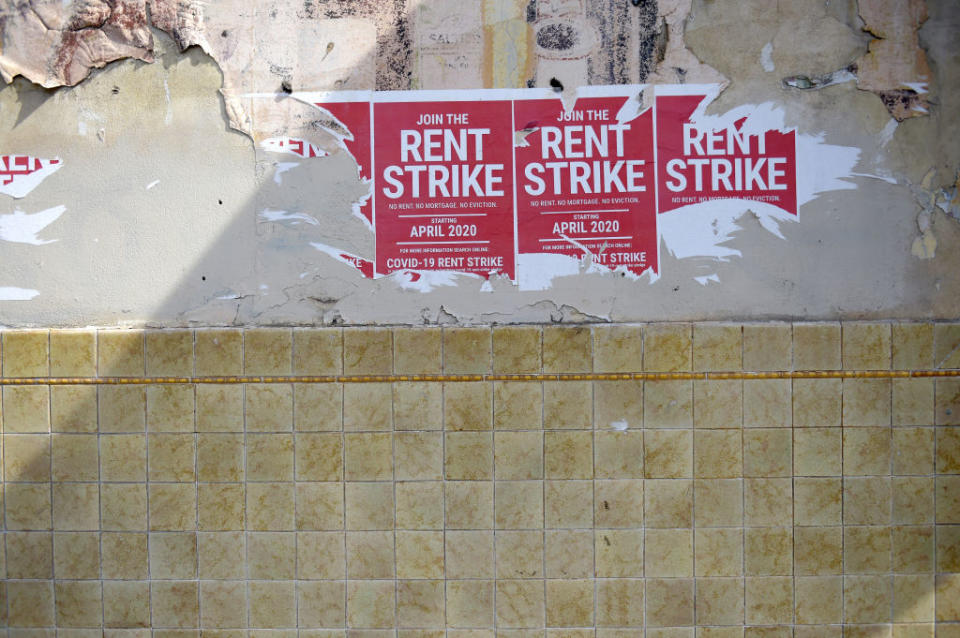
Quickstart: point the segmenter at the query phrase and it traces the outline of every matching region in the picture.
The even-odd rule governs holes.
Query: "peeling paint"
[[[775,71],[775,66],[772,55],[773,53],[773,46],[772,42],[767,42],[761,50],[761,65],[764,70],[769,73]]]

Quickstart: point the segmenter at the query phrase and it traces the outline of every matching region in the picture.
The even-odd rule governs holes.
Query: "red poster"
[[[648,269],[658,272],[653,123],[652,109],[641,110],[637,99],[638,87],[611,87],[612,96],[578,98],[573,108],[565,112],[560,99],[529,99],[515,101],[515,120],[518,130],[529,133],[516,149],[517,208],[518,247],[524,269],[540,268],[536,256],[548,253],[581,258],[590,252],[593,263],[614,269],[621,266],[638,275]]]
[[[313,103],[318,107],[325,110],[336,118],[345,130],[340,141],[341,145],[352,155],[357,164],[360,181],[371,181],[371,127],[370,104],[368,100],[360,101],[353,101],[354,93],[362,94],[366,92],[345,93],[346,101],[326,101]],[[373,221],[372,202],[370,196],[357,203],[360,212],[372,225]],[[369,99],[369,91],[365,96]]]
[[[507,100],[471,100],[463,93],[454,101],[402,101],[403,94],[388,94],[374,98],[374,143],[376,272],[380,275],[402,270],[455,271],[484,275],[503,274],[515,279],[511,102]]]
[[[704,94],[657,95],[656,102],[658,165],[659,212],[665,212],[693,204],[720,199],[740,199],[760,202],[777,207],[793,215],[797,214],[795,131],[782,132],[773,127],[759,128],[755,124],[747,129],[747,116],[727,123],[718,118],[693,118],[695,111],[708,97]]]

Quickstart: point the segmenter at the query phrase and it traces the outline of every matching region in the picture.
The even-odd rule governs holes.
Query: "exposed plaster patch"
[[[772,42],[767,42],[761,50],[761,65],[764,70],[769,73],[775,71],[775,66],[772,55],[773,53],[773,46]]]

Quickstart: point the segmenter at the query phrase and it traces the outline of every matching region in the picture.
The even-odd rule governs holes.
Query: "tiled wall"
[[[960,324],[655,324],[636,326],[391,329],[275,329],[170,331],[10,331],[2,334],[2,459],[4,532],[0,612],[10,638],[77,638],[110,637],[221,638],[307,637],[408,638],[535,638],[679,638],[960,637],[960,377],[719,379],[317,383],[9,384],[24,377],[549,373],[668,371],[928,370],[960,368]]]

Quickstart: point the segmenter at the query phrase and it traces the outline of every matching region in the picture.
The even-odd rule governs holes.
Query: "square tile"
[[[6,532],[5,537],[5,546],[7,554],[6,578],[15,579],[50,579],[53,574],[53,550],[52,535],[48,532]]]
[[[7,621],[11,627],[45,627],[54,625],[54,608],[52,583],[48,581],[13,581],[6,584]]]
[[[594,424],[597,429],[638,429],[643,427],[643,381],[637,380],[625,381],[595,381],[593,385],[594,407]]]
[[[352,579],[388,578],[394,578],[395,570],[394,535],[393,531],[356,531],[346,533],[346,554],[347,576]]]
[[[296,483],[296,529],[301,530],[331,530],[344,529],[344,491],[341,485],[334,483]]]
[[[53,510],[53,529],[58,530],[79,531],[100,529],[100,515],[99,486],[94,483],[73,483],[59,484],[55,483],[52,490]]]
[[[891,428],[882,428],[866,427],[862,428],[843,428],[843,469],[845,475],[885,475],[891,472]]]
[[[596,622],[598,627],[643,627],[643,617],[644,581],[636,579],[604,579],[597,582],[597,611]]]
[[[592,371],[592,334],[589,327],[581,326],[548,326],[543,327],[542,347],[543,351],[543,369],[545,373],[568,372],[572,373]]]
[[[793,456],[791,431],[784,429],[778,429],[774,428],[764,429],[755,429],[743,430],[743,475],[751,477],[788,477],[793,475]]]
[[[933,621],[935,614],[935,581],[933,575],[895,575],[893,582],[893,597],[894,601],[893,614],[893,622],[920,622]]]
[[[243,338],[244,373],[248,375],[290,375],[292,370],[292,331],[288,329],[268,328],[251,328],[244,331]]]
[[[130,482],[145,481],[147,469],[146,450],[146,436],[142,434],[117,434],[99,436],[100,460],[100,476],[103,481],[119,481]]]
[[[300,375],[308,375],[331,376],[341,374],[343,367],[343,355],[342,332],[340,328],[295,328],[293,332],[293,374]]]
[[[694,385],[694,403],[695,427],[709,429],[740,428],[743,423],[742,407],[743,403],[742,388],[742,380],[695,380]]]
[[[395,430],[439,430],[443,428],[443,392],[441,384],[435,383],[401,382],[393,384],[393,417]]]
[[[56,582],[55,587],[56,611],[57,626],[62,627],[102,627],[102,591],[100,582]]]
[[[634,528],[643,526],[644,490],[644,482],[640,480],[597,480],[594,484],[595,491],[594,496],[595,510],[594,519],[596,528]]]
[[[882,623],[889,622],[891,618],[892,586],[890,576],[872,575],[848,576],[844,577],[843,598],[846,622],[857,623]]]
[[[244,432],[244,386],[237,384],[197,384],[196,390],[197,430],[201,432]]]
[[[694,476],[698,478],[734,478],[743,476],[742,441],[741,430],[699,430],[694,432]]]
[[[443,472],[443,435],[439,432],[399,432],[394,435],[394,452],[395,474],[397,480],[438,480],[442,478]]]
[[[62,579],[96,579],[100,577],[100,532],[58,532],[53,534],[53,573],[55,578]]]
[[[597,578],[642,577],[646,571],[649,575],[661,575],[656,572],[668,564],[673,568],[683,567],[677,564],[681,551],[673,551],[675,546],[683,548],[682,542],[664,542],[662,536],[675,530],[660,530],[646,532],[646,546],[650,549],[645,566],[644,556],[645,542],[643,530],[632,529],[616,530],[611,529],[595,531],[595,556],[596,574]],[[689,554],[692,569],[692,542]]]
[[[843,557],[843,527],[803,527],[794,529],[793,559],[795,574],[800,575],[840,575],[844,572]]]
[[[348,482],[345,486],[345,513],[346,529],[351,530],[375,530],[392,529],[394,525],[394,488],[392,484],[386,482],[372,483],[362,483]]]
[[[793,423],[795,427],[829,427],[841,425],[842,409],[842,387],[840,379],[793,379]]]
[[[783,624],[791,622],[793,615],[793,580],[788,577],[770,576],[766,577],[746,577],[745,582],[745,619],[748,624]]]
[[[958,355],[958,346],[960,346],[960,323],[937,323],[933,325],[934,335],[934,367],[939,368],[955,368],[960,367],[960,355]]]
[[[197,439],[197,459],[198,477],[200,481],[233,482],[244,480],[244,436],[240,434],[218,433],[198,434]]]
[[[742,579],[736,578],[699,578],[696,582],[697,591],[696,604],[696,619],[698,624],[725,625],[739,625],[743,623],[744,606],[743,585]]]
[[[5,481],[51,481],[51,436],[47,434],[18,434],[14,435],[6,434],[3,438],[3,449],[5,456],[4,471],[3,475]]]
[[[261,580],[289,580],[296,577],[296,534],[287,532],[269,532],[265,533],[247,533],[247,558],[249,578]]]
[[[240,579],[245,578],[247,569],[246,560],[246,536],[243,532],[233,531],[226,532],[202,532],[197,535],[198,574],[201,579]]]
[[[493,373],[498,374],[520,374],[541,372],[541,329],[536,326],[504,326],[493,328],[492,333],[493,361]]]
[[[498,481],[495,486],[495,524],[498,529],[520,529],[543,528],[543,487],[541,481]]]
[[[196,451],[194,434],[149,434],[148,438],[148,481],[191,482],[195,480]]]
[[[150,622],[150,583],[145,581],[104,581],[103,586],[103,619],[105,627],[125,628],[142,627],[148,627]]]
[[[393,340],[392,330],[385,328],[344,328],[343,333],[343,351],[344,373],[348,375],[387,375],[393,372]]]
[[[194,372],[194,334],[192,330],[168,330],[150,330],[145,332],[146,364],[146,375],[151,376],[192,376]]]
[[[50,334],[49,348],[50,352],[50,376],[77,377],[96,376],[96,330],[52,330]]]
[[[889,477],[844,477],[843,511],[844,525],[881,525],[890,523],[891,482]]]
[[[487,430],[492,429],[492,384],[488,382],[456,382],[443,384],[443,393],[445,428],[449,430]]]
[[[591,382],[585,381],[566,381],[562,382],[544,382],[543,387],[543,429],[590,429],[593,425],[593,386]]]
[[[195,391],[193,385],[168,385],[148,385],[146,400],[147,408],[146,415],[147,429],[152,432],[195,432]]]
[[[759,379],[743,381],[743,426],[748,428],[757,427],[790,427],[792,423],[792,384],[790,379]]]
[[[243,331],[236,329],[207,329],[195,331],[195,373],[199,376],[222,376],[239,375],[243,373]]]
[[[955,524],[960,523],[960,475],[947,475],[935,477],[936,501],[936,522]]]
[[[892,392],[892,421],[894,425],[928,425],[934,423],[935,413],[934,391],[935,383],[934,379],[924,378],[911,378],[909,379],[895,379],[891,380]]]
[[[150,484],[149,489],[149,505],[150,527],[151,531],[187,531],[195,529],[197,524],[197,487],[193,484]]]
[[[698,527],[717,527],[740,526],[743,522],[743,484],[741,479],[696,479],[694,483],[695,505],[695,519]]]
[[[498,627],[514,628],[533,627],[543,627],[545,622],[545,596],[544,585],[542,581],[500,580],[496,582],[496,618]]]
[[[693,433],[688,430],[644,430],[644,470],[646,478],[693,478]]]
[[[16,330],[2,332],[3,351],[2,368],[3,376],[10,378],[17,377],[43,377],[49,375],[49,330]]]
[[[496,573],[498,579],[543,578],[544,572],[543,556],[544,552],[544,541],[543,532],[538,530],[530,531],[511,531],[497,532],[495,537]]]
[[[793,353],[795,370],[835,370],[841,368],[841,327],[839,323],[793,323]]]
[[[249,622],[251,627],[258,628],[294,627],[296,623],[296,599],[295,586],[293,582],[276,581],[250,581],[248,585],[249,595]]]
[[[940,474],[960,474],[960,428],[950,427],[938,427],[936,431],[936,471]],[[924,463],[922,467],[927,471],[917,473],[929,473],[928,466]],[[925,452],[927,448],[925,444],[922,448]],[[919,458],[926,460],[925,454]],[[917,468],[921,467],[918,461]]]
[[[343,401],[341,384],[331,383],[317,384],[299,383],[294,385],[294,422],[295,430],[299,432],[326,431],[342,431],[342,407]]]
[[[593,437],[592,432],[560,432],[544,432],[544,462],[546,478],[557,479],[588,479],[593,478]]]
[[[644,449],[643,444],[643,430],[633,431],[599,431],[594,433],[594,448],[595,456],[594,465],[596,478],[630,478],[639,479],[644,477],[643,468]]]
[[[935,380],[935,425],[953,426],[960,425],[960,379],[952,378],[944,378]]]
[[[101,541],[102,561],[102,578],[107,579],[138,580],[147,578],[149,562],[148,553],[148,535],[144,533],[117,533],[103,532]]]
[[[842,428],[830,427],[832,428],[806,428],[793,430],[793,448],[794,452],[793,471],[796,476],[833,476],[840,475],[843,469],[842,442]]]
[[[940,525],[936,527],[935,549],[936,547],[936,568],[938,572],[956,572],[960,571],[960,526],[950,525]]]
[[[397,577],[403,579],[411,578],[415,579],[438,578],[444,578],[444,534],[440,531],[397,531],[396,536],[396,563]]]
[[[264,531],[273,530],[278,531],[291,530],[295,529],[295,491],[293,483],[247,483],[246,488],[246,500],[247,528],[251,530]]]
[[[4,499],[7,530],[51,530],[51,512],[50,489],[49,485],[7,483],[4,487]]]
[[[145,431],[146,413],[146,392],[144,386],[124,386],[98,386],[99,427],[100,433],[129,433]]]
[[[495,561],[494,556],[494,536],[492,531],[445,531],[445,559],[446,577],[451,579],[468,578],[493,578]]]
[[[548,627],[586,627],[594,624],[594,580],[546,580],[546,623]]]
[[[497,479],[508,480],[531,480],[543,478],[543,435],[539,432],[495,432],[494,437],[494,470]],[[447,435],[449,441],[453,434],[473,434],[471,433],[452,433]]]
[[[934,329],[933,324],[925,323],[894,323],[892,327],[891,346],[892,368],[897,370],[928,369],[932,367],[933,356]]]
[[[670,528],[691,527],[693,523],[693,482],[689,480],[648,480],[644,484],[645,510],[646,527],[651,528]]]
[[[756,478],[754,479],[744,479],[744,520],[746,525],[753,526],[784,526],[792,524],[793,499],[792,494],[792,481],[787,478]]]
[[[491,332],[489,328],[477,327],[464,327],[460,328],[443,328],[443,353],[444,363],[443,370],[445,374],[481,374],[490,372],[491,356]]]
[[[678,372],[692,370],[692,328],[690,324],[682,323],[657,323],[646,326],[644,337],[644,370],[659,372]]]
[[[298,626],[302,628],[327,627],[343,627],[345,622],[346,587],[345,583],[337,581],[325,581],[321,582],[297,582],[298,610]]]
[[[694,625],[694,579],[663,579],[651,578],[646,580],[645,598],[646,602],[646,627],[681,627]]]
[[[246,465],[246,478],[250,481],[291,481],[294,477],[294,438],[292,434],[278,433],[270,434],[247,434],[245,443]]]
[[[634,372],[642,369],[643,355],[643,327],[627,325],[605,326],[599,325],[593,327],[594,371],[599,372]]]
[[[750,576],[768,576],[791,575],[793,571],[793,529],[786,527],[767,527],[765,528],[748,528],[744,530],[744,557],[745,575]]]
[[[956,602],[960,599],[960,575],[956,574],[940,574],[936,576],[935,584],[936,594],[936,620],[939,622],[960,620],[960,603]]]
[[[648,428],[689,428],[693,426],[693,385],[691,381],[681,380],[672,381],[646,381],[644,388],[644,425]]]
[[[2,389],[3,423],[4,433],[41,433],[50,431],[50,392],[47,386],[5,386]]]
[[[594,509],[593,482],[584,480],[559,480],[553,481],[547,480],[544,484],[544,495],[545,523],[548,528],[591,528],[593,524]]]
[[[50,391],[50,411],[51,429],[55,432],[96,433],[98,428],[97,388],[93,386],[79,386],[65,385],[63,386],[51,386]]]
[[[494,518],[493,483],[482,481],[467,481],[465,482],[445,482],[444,487],[444,499],[446,515],[445,528],[450,529],[493,529]]]
[[[688,529],[647,529],[643,543],[644,555],[644,574],[649,577],[688,577],[693,576],[694,561],[693,540],[693,531]],[[598,543],[598,553],[601,547]]]
[[[493,401],[494,406],[493,427],[498,430],[538,430],[542,428],[543,387],[542,383],[528,382],[494,382]]]
[[[891,528],[880,526],[848,526],[844,528],[843,540],[844,570],[845,574],[888,573],[891,568]]]
[[[197,540],[195,532],[187,533],[158,533],[149,535],[149,551],[150,575],[152,579],[191,579],[197,577]]]
[[[842,326],[843,369],[863,370],[889,369],[891,364],[891,327],[889,323],[845,322]]]
[[[842,521],[842,480],[838,478],[807,478],[795,477],[794,482],[794,513],[796,525],[840,525]]]
[[[446,587],[447,626],[455,628],[460,627],[492,627],[494,620],[494,582],[482,580],[447,580]]]
[[[147,529],[147,490],[145,484],[102,484],[101,489],[101,528],[105,530],[119,530],[130,531]]]
[[[393,626],[396,600],[395,592],[396,584],[391,581],[354,581],[347,583],[347,627],[354,628],[386,628]]]
[[[245,426],[247,431],[260,432],[291,431],[293,422],[293,401],[292,384],[247,384],[244,389],[245,407]]]
[[[889,379],[843,379],[843,425],[848,426],[888,426],[891,422],[890,406],[891,402],[891,384]]]
[[[344,454],[344,474],[347,481],[366,480],[389,480],[393,478],[393,436],[389,433],[348,433],[343,436]]]
[[[397,482],[395,487],[396,493],[396,524],[398,529],[444,529],[444,504],[443,483],[438,481],[421,482]]]
[[[544,542],[545,572],[547,578],[570,579],[575,578],[592,578],[594,574],[594,532],[590,530],[549,530],[545,533]]]
[[[442,370],[442,331],[435,328],[394,328],[393,332],[394,364],[394,372],[398,374],[440,374]]]
[[[397,622],[400,627],[443,627],[445,614],[444,585],[443,580],[404,580],[397,583]]]
[[[200,581],[201,626],[205,628],[205,633],[216,635],[210,628],[246,626],[247,602],[246,583],[242,581]]]
[[[708,324],[694,323],[693,328],[693,369],[697,371],[729,371],[742,369],[742,327],[738,325]]]
[[[796,622],[804,624],[817,624],[838,623],[842,621],[842,578],[836,577],[805,577],[796,579],[795,604]]]
[[[144,332],[139,330],[100,330],[97,335],[98,373],[100,377],[130,377],[141,376],[145,373],[144,350]]]
[[[771,324],[743,325],[743,370],[758,371],[780,371],[792,369],[792,326],[788,324]]]
[[[493,478],[494,465],[493,442],[493,434],[488,432],[447,432],[444,436],[444,457],[445,479],[450,480],[489,480]]]

